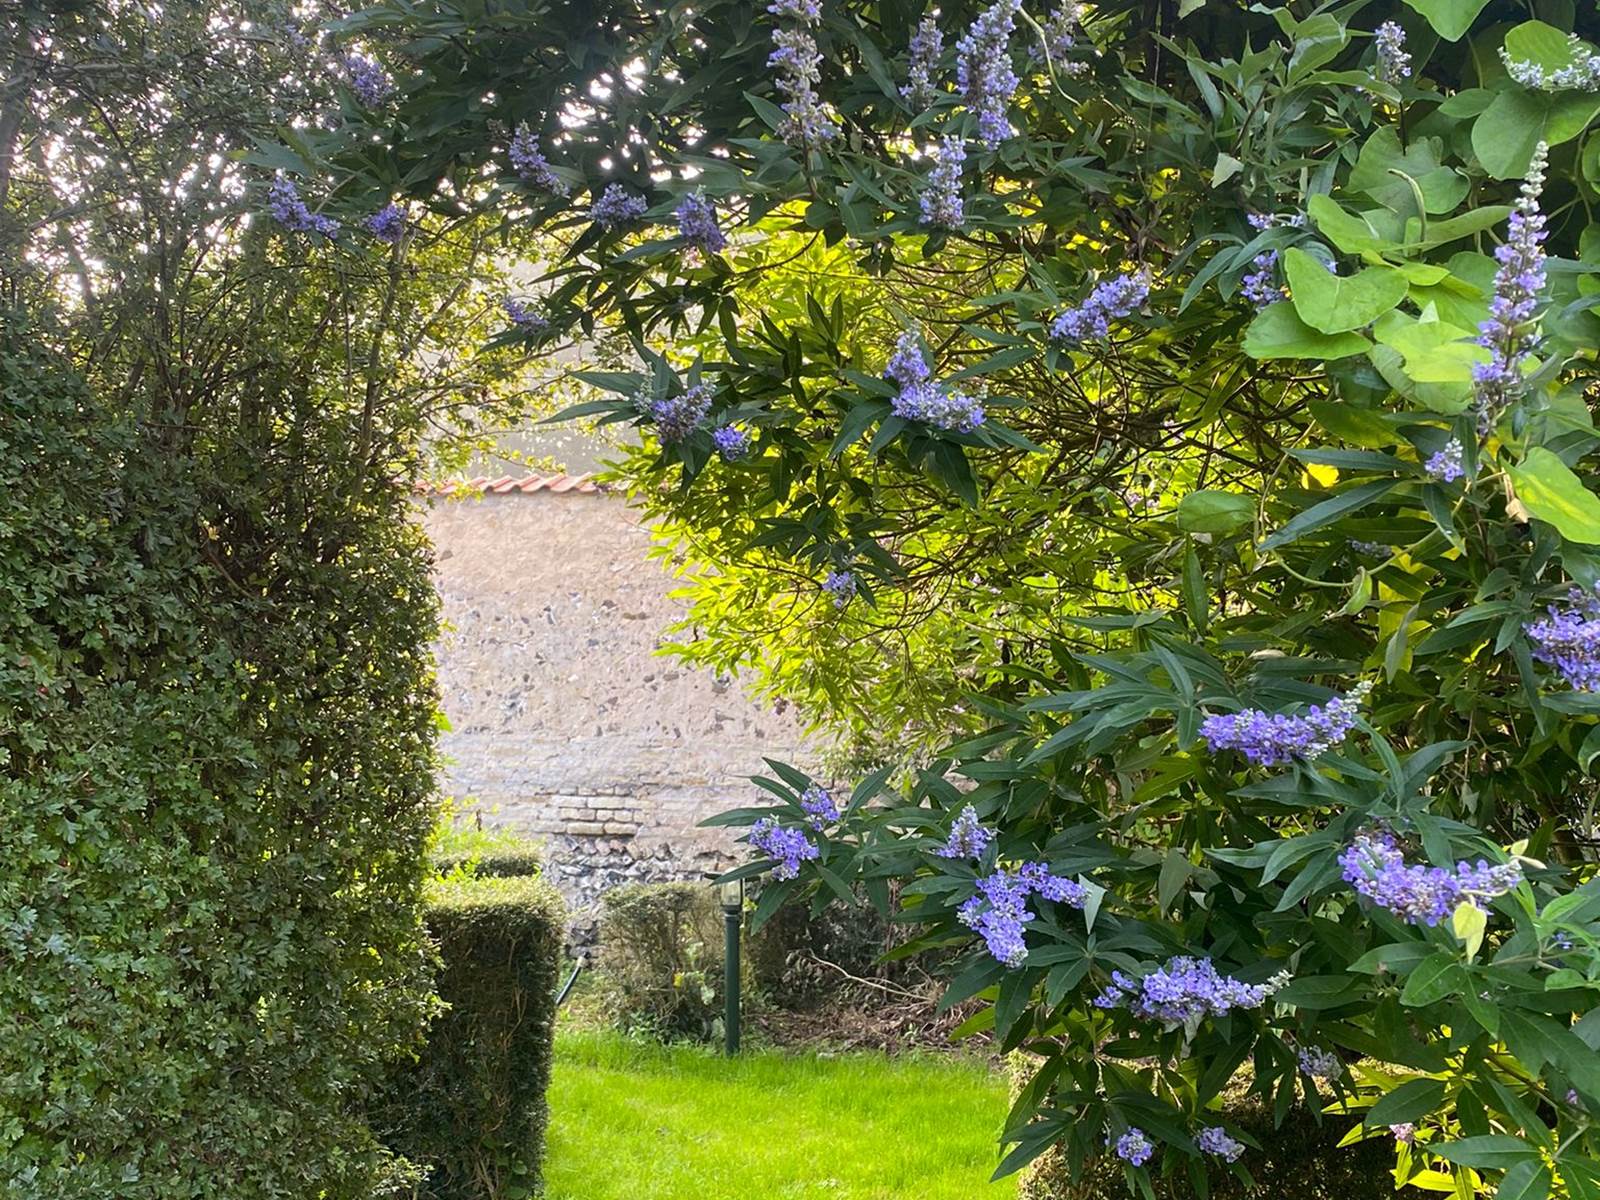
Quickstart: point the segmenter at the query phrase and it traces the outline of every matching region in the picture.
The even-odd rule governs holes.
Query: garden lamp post
[[[726,1053],[731,1056],[738,1053],[740,1041],[740,938],[744,898],[742,879],[722,883],[719,888],[720,902],[725,917],[725,944],[724,967],[725,1014],[724,1019]]]

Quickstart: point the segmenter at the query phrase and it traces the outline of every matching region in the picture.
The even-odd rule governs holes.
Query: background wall
[[[735,681],[686,669],[655,653],[680,612],[668,573],[647,558],[649,536],[624,501],[581,477],[554,475],[480,480],[422,501],[421,519],[436,549],[436,581],[449,629],[438,647],[439,682],[450,729],[442,739],[445,791],[481,810],[485,824],[508,825],[550,840],[557,884],[580,905],[624,878],[690,878],[729,862],[734,845],[726,832],[695,828],[703,817],[762,795],[743,778],[763,769],[762,755],[803,760],[807,757],[797,722],[747,699]]]

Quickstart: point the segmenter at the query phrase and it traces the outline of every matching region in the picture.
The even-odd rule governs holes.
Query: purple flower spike
[[[980,15],[957,44],[957,87],[978,119],[978,141],[987,149],[994,149],[1013,132],[1007,117],[1007,107],[1020,81],[1012,68],[1009,45],[1022,0],[999,0]]]
[[[1082,342],[1109,337],[1111,320],[1126,318],[1145,304],[1149,294],[1152,278],[1147,270],[1117,275],[1098,284],[1082,303],[1061,313],[1051,325],[1051,338],[1068,342]]]
[[[672,396],[656,396],[647,389],[635,396],[634,405],[637,411],[655,424],[658,438],[665,445],[679,444],[700,428],[710,410],[713,400],[713,390],[710,384],[702,383],[688,388],[682,393]]]
[[[1243,1153],[1245,1148],[1243,1143],[1229,1136],[1224,1128],[1220,1126],[1202,1128],[1195,1140],[1196,1148],[1203,1153],[1220,1157],[1227,1162],[1235,1162]]]
[[[752,448],[752,442],[748,431],[727,424],[712,431],[712,443],[724,461],[729,462],[739,461],[749,456]]]
[[[1146,1135],[1140,1128],[1134,1127],[1116,1139],[1115,1150],[1117,1157],[1135,1167],[1142,1167],[1152,1156],[1155,1148]]]
[[[966,155],[964,139],[957,135],[946,135],[942,140],[936,154],[936,164],[929,173],[927,185],[920,198],[921,218],[923,224],[937,229],[959,230],[964,222],[964,204],[962,192],[962,173]]]
[[[1477,343],[1490,351],[1490,360],[1474,365],[1475,403],[1480,433],[1488,434],[1508,407],[1518,399],[1524,390],[1522,364],[1537,343],[1540,294],[1545,284],[1545,218],[1538,208],[1543,187],[1547,148],[1542,141],[1536,147],[1523,187],[1509,219],[1507,241],[1494,252],[1499,265],[1495,278],[1489,318],[1480,325]]]
[[[344,63],[351,89],[363,105],[370,108],[379,106],[391,96],[394,90],[393,80],[377,61],[357,53],[350,53],[345,56]]]
[[[390,203],[367,218],[364,223],[365,227],[377,240],[389,244],[394,244],[400,241],[405,229],[405,211],[399,204]]]
[[[296,187],[288,178],[278,177],[268,190],[268,209],[272,216],[286,228],[294,232],[313,232],[331,238],[338,234],[340,227],[339,222],[331,218],[312,212],[300,196]]]
[[[977,881],[977,893],[962,904],[957,913],[959,920],[982,936],[991,955],[1007,967],[1019,967],[1028,955],[1024,939],[1024,925],[1036,915],[1026,908],[1028,896],[1037,894],[1048,900],[1081,909],[1087,901],[1087,889],[1074,881],[1051,874],[1045,863],[1029,862],[1012,871],[1002,869]]]
[[[775,879],[794,879],[798,874],[801,861],[817,860],[821,851],[802,831],[785,827],[772,817],[764,817],[755,822],[748,836],[749,844],[763,854],[778,861],[772,873]]]
[[[975,807],[969,803],[960,812],[953,823],[946,844],[933,852],[938,856],[949,859],[980,858],[994,839],[993,833],[981,824]]]
[[[1533,658],[1555,668],[1574,690],[1600,693],[1600,584],[1595,591],[1587,593],[1574,587],[1569,594],[1570,607],[1565,609],[1551,605],[1547,617],[1526,624],[1523,631],[1533,644]]]
[[[604,231],[610,231],[633,224],[641,218],[648,207],[644,198],[630,194],[621,183],[611,183],[595,201],[589,211],[589,218]]]
[[[857,589],[857,582],[853,573],[847,570],[829,571],[823,582],[823,590],[831,596],[835,607],[841,609],[847,606],[855,596]]]
[[[1333,1052],[1320,1047],[1301,1047],[1297,1056],[1299,1067],[1302,1073],[1316,1080],[1331,1081],[1339,1078],[1343,1073],[1344,1068],[1342,1060]]]
[[[720,252],[726,245],[726,238],[718,226],[714,207],[706,198],[702,189],[683,197],[675,212],[680,235],[691,252],[698,254],[712,254]]]
[[[1410,55],[1405,49],[1405,30],[1395,21],[1386,21],[1378,26],[1374,34],[1374,42],[1376,53],[1376,76],[1382,82],[1396,86],[1411,75]]]
[[[1093,1003],[1101,1009],[1125,1008],[1138,1017],[1161,1022],[1168,1030],[1181,1026],[1192,1032],[1206,1016],[1220,1016],[1235,1009],[1257,1009],[1289,980],[1288,972],[1281,972],[1264,984],[1253,985],[1219,973],[1209,959],[1178,956],[1141,978],[1134,978],[1119,970],[1112,973],[1111,983]]]
[[[508,157],[519,178],[535,187],[559,197],[567,197],[570,188],[555,173],[540,149],[536,136],[526,124],[519,126],[508,149]]]
[[[943,36],[935,16],[930,13],[924,16],[909,41],[908,83],[900,89],[901,95],[917,108],[925,110],[940,96],[940,90],[934,82],[934,74],[943,51]]]
[[[1406,864],[1394,836],[1380,831],[1361,832],[1339,856],[1343,879],[1360,895],[1409,923],[1436,926],[1449,919],[1462,902],[1482,909],[1486,901],[1508,893],[1522,881],[1522,866],[1516,862],[1493,865],[1484,860],[1473,863],[1463,860],[1450,869],[1423,864]]]
[[[1285,297],[1285,290],[1277,282],[1275,273],[1279,254],[1275,249],[1256,255],[1252,261],[1253,270],[1241,278],[1240,294],[1260,311]]]
[[[814,830],[820,831],[828,824],[838,821],[840,817],[840,809],[828,790],[813,783],[803,791],[799,799],[802,810],[808,814],[808,822]]]
[[[1239,713],[1208,716],[1199,731],[1213,753],[1231,749],[1241,751],[1251,763],[1266,766],[1279,765],[1295,759],[1308,761],[1318,757],[1344,740],[1355,726],[1360,704],[1371,689],[1371,683],[1360,683],[1343,697],[1336,696],[1324,705],[1313,705],[1302,715],[1270,714],[1258,709],[1246,709]]]
[[[1463,478],[1465,474],[1464,456],[1464,447],[1458,439],[1452,438],[1443,448],[1428,457],[1423,466],[1430,478],[1438,482],[1449,483]]]

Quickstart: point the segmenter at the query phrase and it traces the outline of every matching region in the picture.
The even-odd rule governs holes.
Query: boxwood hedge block
[[[425,915],[439,952],[438,994],[447,1007],[434,1021],[420,1059],[396,1073],[379,1121],[392,1149],[423,1169],[424,1181],[417,1194],[425,1200],[519,1200],[537,1193],[544,1150],[556,996],[562,951],[563,905],[554,890],[539,877],[474,878],[439,885]]]

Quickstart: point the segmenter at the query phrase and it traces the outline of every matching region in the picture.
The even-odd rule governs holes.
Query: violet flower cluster
[[[965,142],[959,135],[949,134],[943,137],[935,154],[935,165],[929,173],[927,184],[920,198],[921,220],[923,224],[939,229],[958,230],[964,222],[964,203],[962,193],[962,174],[966,155]]]
[[[787,98],[782,107],[785,117],[778,130],[779,136],[792,145],[809,148],[818,148],[837,137],[839,130],[821,103],[814,86],[820,81],[819,66],[823,58],[808,28],[820,20],[820,0],[774,0],[767,11],[776,16],[800,21],[800,28],[775,28],[772,39],[777,48],[769,55],[767,66],[777,71],[776,88]]]
[[[743,429],[732,425],[725,425],[714,430],[711,434],[713,445],[724,461],[735,462],[748,457],[752,448],[752,441],[749,433]]]
[[[841,609],[847,606],[855,596],[857,589],[857,581],[854,574],[847,570],[835,570],[828,573],[823,582],[823,590],[831,596],[835,607]]]
[[[405,210],[398,204],[392,202],[365,219],[364,226],[377,240],[391,245],[399,242],[405,231]]]
[[[1407,864],[1394,836],[1383,831],[1369,831],[1358,834],[1338,857],[1343,877],[1357,893],[1409,923],[1434,926],[1446,921],[1463,902],[1483,909],[1484,902],[1512,891],[1522,880],[1522,867],[1516,862],[1492,865],[1483,859],[1474,864],[1463,860],[1450,869],[1423,864]]]
[[[566,197],[569,193],[569,187],[555,173],[540,149],[536,136],[527,124],[518,126],[508,149],[508,159],[520,179],[558,197]]]
[[[934,82],[933,76],[943,52],[943,35],[933,14],[928,12],[920,21],[908,44],[909,61],[907,74],[908,82],[900,90],[903,97],[916,107],[925,109],[939,97],[939,89]]]
[[[994,4],[979,15],[957,44],[956,80],[958,89],[977,116],[978,141],[987,149],[994,149],[1013,132],[1007,118],[1007,107],[1020,81],[1012,67],[1009,45],[1022,0],[997,0]]]
[[[1411,56],[1405,49],[1405,30],[1395,21],[1386,21],[1378,26],[1374,33],[1374,41],[1376,56],[1376,75],[1379,81],[1395,86],[1411,75]]]
[[[751,826],[748,841],[751,846],[776,862],[773,872],[774,878],[782,880],[793,879],[798,875],[800,862],[818,859],[820,850],[802,831],[782,826],[774,817],[765,817],[758,820]]]
[[[1026,862],[1014,870],[998,869],[991,875],[977,880],[977,893],[962,904],[956,913],[959,920],[982,936],[991,955],[1007,967],[1019,967],[1027,956],[1023,926],[1036,915],[1025,907],[1031,895],[1082,909],[1087,900],[1087,890],[1075,881],[1051,874],[1047,865],[1041,862]]]
[[[1405,1122],[1390,1125],[1389,1128],[1391,1133],[1399,1143],[1406,1145],[1415,1144],[1416,1128],[1413,1122]]]
[[[1042,27],[1043,37],[1043,50],[1037,45],[1030,46],[1030,58],[1047,57],[1049,67],[1056,73],[1076,78],[1087,73],[1089,64],[1071,57],[1078,46],[1078,38],[1085,9],[1083,4],[1070,0],[1054,9]]]
[[[525,333],[536,334],[545,332],[549,327],[549,321],[532,306],[511,297],[505,297],[500,304],[508,319],[515,328]]]
[[[1195,1147],[1203,1153],[1217,1156],[1230,1163],[1241,1157],[1245,1149],[1244,1144],[1228,1135],[1222,1126],[1203,1127],[1195,1139]]]
[[[1464,446],[1458,439],[1452,438],[1442,448],[1431,455],[1424,461],[1424,468],[1430,478],[1438,482],[1449,483],[1463,478],[1465,474],[1464,455]]]
[[[933,852],[938,856],[946,859],[981,858],[994,839],[994,834],[981,824],[975,807],[968,803],[958,814],[951,827],[946,843]]]
[[[377,107],[387,100],[394,90],[394,82],[378,61],[357,53],[345,54],[343,61],[348,77],[350,87],[362,104],[368,107]]]
[[[1344,696],[1335,696],[1324,705],[1313,705],[1300,715],[1269,713],[1259,709],[1246,709],[1238,713],[1207,716],[1199,731],[1213,753],[1230,750],[1241,751],[1251,763],[1266,766],[1279,765],[1295,759],[1311,761],[1344,740],[1355,726],[1360,704],[1371,689],[1371,684],[1363,681]]]
[[[1110,984],[1093,1002],[1100,1009],[1125,1008],[1137,1017],[1160,1021],[1167,1029],[1183,1026],[1192,1031],[1204,1018],[1221,1016],[1236,1009],[1257,1009],[1289,980],[1288,972],[1281,972],[1264,984],[1249,984],[1218,972],[1208,958],[1178,956],[1141,978],[1134,978],[1121,971],[1113,971]]]
[[[268,194],[268,210],[273,217],[286,228],[295,232],[315,232],[331,238],[338,234],[341,225],[337,220],[311,211],[301,197],[294,183],[286,178],[279,176],[270,187]]]
[[[949,431],[970,433],[984,423],[985,413],[979,399],[933,378],[931,368],[923,354],[914,330],[901,333],[885,370],[885,377],[899,385],[899,391],[892,401],[892,414],[905,420],[916,421]]]
[[[1317,1046],[1301,1047],[1297,1055],[1298,1066],[1302,1073],[1313,1079],[1329,1081],[1339,1078],[1343,1073],[1343,1063],[1336,1053]]]
[[[647,202],[643,197],[632,195],[621,183],[611,183],[593,203],[589,211],[589,218],[603,230],[609,231],[635,223],[643,216],[647,208]]]
[[[715,207],[705,196],[703,190],[697,190],[683,198],[675,210],[680,236],[690,251],[696,254],[716,254],[726,246],[726,238],[717,224]]]
[[[1489,318],[1480,325],[1477,343],[1490,351],[1490,360],[1474,365],[1475,404],[1480,432],[1487,434],[1523,389],[1521,363],[1537,341],[1538,300],[1545,283],[1545,218],[1539,209],[1539,198],[1543,188],[1547,146],[1541,141],[1535,150],[1523,187],[1509,219],[1507,241],[1494,251],[1499,265],[1495,277]]]
[[[696,431],[704,421],[712,406],[713,390],[709,383],[701,383],[690,387],[676,396],[656,396],[648,389],[641,391],[634,399],[635,409],[655,424],[658,437],[663,444],[675,444],[683,441]]]
[[[1567,66],[1547,71],[1538,63],[1527,60],[1513,60],[1503,45],[1499,52],[1511,78],[1521,86],[1532,90],[1551,91],[1565,90],[1600,91],[1600,54],[1593,53],[1587,44],[1575,34],[1568,34],[1568,45],[1571,61]]]
[[[1546,617],[1525,624],[1524,632],[1531,642],[1535,659],[1555,668],[1572,688],[1579,691],[1600,692],[1600,584],[1594,591],[1588,593],[1574,587],[1569,594],[1569,608],[1550,606]]]
[[[1117,1138],[1114,1147],[1117,1157],[1135,1167],[1143,1166],[1154,1154],[1154,1147],[1144,1132],[1137,1127],[1131,1127],[1128,1131]]]
[[[1256,255],[1252,261],[1252,270],[1242,277],[1240,283],[1240,293],[1260,311],[1285,297],[1285,290],[1276,280],[1277,250],[1269,250]]]
[[[1260,231],[1278,227],[1303,228],[1307,225],[1307,216],[1301,212],[1286,214],[1252,212],[1247,213],[1247,222],[1251,228]]]
[[[840,817],[840,809],[829,791],[819,785],[812,784],[803,791],[799,798],[800,807],[807,815],[807,821],[814,830],[820,831],[828,824],[838,821]]]
[[[1152,277],[1146,269],[1119,275],[1098,284],[1080,304],[1061,313],[1051,325],[1051,336],[1057,340],[1080,342],[1109,337],[1111,320],[1127,318],[1148,300]]]

